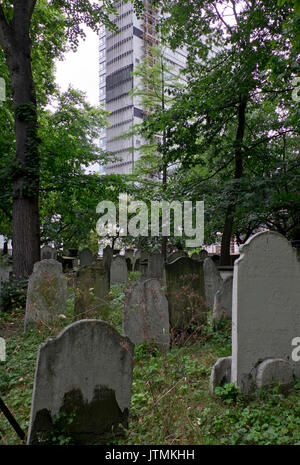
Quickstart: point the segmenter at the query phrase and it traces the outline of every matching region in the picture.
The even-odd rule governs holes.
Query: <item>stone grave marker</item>
[[[95,258],[91,250],[87,248],[84,248],[79,254],[80,266],[85,266],[90,265],[94,262],[94,258]]]
[[[128,273],[126,261],[124,256],[120,256],[118,255],[112,259],[110,271],[110,283],[113,284],[122,283],[126,283],[128,278]]]
[[[68,326],[57,337],[49,338],[39,347],[34,384],[29,431],[27,444],[51,444],[51,436],[57,427],[56,419],[59,415],[64,428],[64,434],[71,438],[71,444],[82,445],[100,444],[104,445],[116,440],[124,434],[123,428],[127,428],[131,394],[134,346],[128,338],[122,336],[109,324],[100,320],[80,320]]]
[[[109,291],[109,271],[103,266],[97,263],[88,266],[82,267],[77,271],[76,276],[75,305],[75,315],[78,317],[84,318],[95,312],[100,312],[104,310],[107,302]]]
[[[288,386],[291,382],[291,373],[300,378],[300,362],[293,360],[292,355],[293,348],[292,343],[295,337],[300,337],[300,263],[297,258],[296,250],[292,248],[288,240],[277,232],[267,231],[253,235],[241,248],[241,255],[234,265],[232,319],[232,356],[231,379],[243,392],[248,393],[256,386],[261,387],[278,381]]]
[[[154,254],[150,254],[148,260],[147,277],[151,278],[155,278],[159,280],[162,280],[164,276],[164,259],[161,253],[152,253]]]
[[[111,264],[113,257],[113,251],[112,249],[108,244],[103,251],[103,264],[106,270],[108,270],[109,273],[110,271]]]
[[[33,272],[29,278],[26,303],[25,322],[25,331],[33,324],[41,322],[54,322],[60,314],[64,314],[66,310],[67,290],[67,281],[62,272],[62,265],[58,261],[51,259],[35,263]]]
[[[216,292],[214,302],[212,319],[213,317],[214,327],[217,328],[218,322],[222,320],[231,320],[232,316],[232,295],[233,281],[233,277],[228,276],[225,280],[222,281],[220,289]]]
[[[205,258],[203,265],[204,275],[205,287],[206,301],[209,307],[213,309],[215,294],[220,288],[222,283],[222,279],[220,274],[214,263],[210,258]]]
[[[170,254],[167,258],[167,263],[171,263],[178,259],[179,258],[183,257],[187,257],[188,256],[186,252],[182,250],[180,250],[175,252],[174,252]]]
[[[208,256],[208,252],[206,250],[202,249],[199,253],[199,259],[204,261]]]
[[[48,259],[57,259],[57,253],[56,249],[50,246],[46,245],[41,248],[41,260]]]
[[[3,283],[8,282],[10,279],[10,275],[12,272],[12,267],[10,264],[4,265],[1,264],[0,267],[0,297],[1,295],[1,291]]]
[[[170,341],[169,330],[169,321],[168,302],[166,297],[161,290],[161,286],[159,280],[155,279],[137,280],[130,286],[126,293],[124,305],[122,324],[123,334],[127,335],[134,344],[140,344],[146,341],[154,341],[162,351],[167,350]]]
[[[204,280],[203,263],[195,261],[188,257],[182,257],[169,264],[165,264],[167,292],[169,307],[170,327],[175,330],[183,330],[190,327],[193,324],[200,324],[206,322],[208,308],[205,299],[205,289]]]
[[[300,336],[300,263],[297,259],[297,255],[287,239],[275,232],[269,231],[255,234],[241,249],[241,256],[234,264],[232,320],[233,324],[232,345],[232,379],[244,392],[248,392],[252,384],[256,382],[256,372],[260,363],[267,359],[282,359],[291,364],[296,376],[300,378],[300,363],[291,361],[291,342],[296,336]]]
[[[140,250],[135,250],[135,251],[132,258],[133,271],[140,271],[140,262],[141,254]]]

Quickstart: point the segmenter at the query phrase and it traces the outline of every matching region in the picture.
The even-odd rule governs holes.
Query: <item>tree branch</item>
[[[213,6],[215,9],[218,17],[225,26],[228,31],[231,32],[231,26],[228,25],[224,20],[220,14],[215,4],[213,4]]]

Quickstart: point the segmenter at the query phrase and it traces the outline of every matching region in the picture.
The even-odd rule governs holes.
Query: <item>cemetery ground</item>
[[[153,344],[147,343],[135,347],[135,355],[129,427],[123,439],[114,444],[127,445],[173,445],[256,444],[260,445],[273,444],[300,444],[300,380],[291,391],[283,393],[279,386],[257,391],[250,395],[241,394],[231,383],[217,389],[217,394],[213,397],[209,392],[209,378],[213,364],[217,359],[231,354],[231,323],[227,322],[216,332],[210,319],[207,324],[178,338],[171,337],[172,345],[166,353],[160,353]],[[0,362],[0,394],[26,434],[28,431],[33,383],[38,348],[48,337],[57,335],[62,329],[74,321],[74,297],[70,291],[66,311],[52,327],[44,324],[23,333],[24,310],[16,308],[13,313],[0,313],[0,335],[6,339],[7,355],[6,362]],[[110,300],[106,309],[100,314],[90,314],[90,318],[100,318],[111,324],[121,333],[123,300],[125,296],[125,286],[113,285],[110,294]],[[72,422],[72,418],[65,419],[57,415],[52,440],[53,444],[61,445],[72,444],[65,428],[66,422]],[[0,444],[21,444],[14,431],[4,416],[0,413]],[[129,283],[138,278],[139,273],[129,273]]]

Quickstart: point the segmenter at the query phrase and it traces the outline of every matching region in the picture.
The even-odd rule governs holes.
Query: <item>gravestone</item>
[[[143,277],[145,278],[147,274],[148,262],[149,257],[149,253],[145,251],[141,251],[139,262],[140,271],[141,271]]]
[[[203,261],[208,257],[208,252],[206,250],[202,249],[199,253],[198,256],[199,254],[199,259]]]
[[[75,305],[74,313],[78,317],[85,318],[94,313],[95,312],[100,312],[106,307],[109,291],[109,271],[105,269],[105,267],[98,263],[83,267],[82,267],[77,271],[76,276]]]
[[[175,252],[174,252],[167,257],[167,263],[171,263],[178,259],[179,258],[183,257],[187,257],[187,253],[184,251],[180,250]]]
[[[8,282],[10,279],[10,275],[12,272],[12,266],[8,264],[6,265],[2,265],[1,263],[0,268],[0,297],[1,295],[1,291],[3,283]]]
[[[130,258],[125,258],[128,272],[131,272],[132,270],[132,262]]]
[[[222,281],[220,289],[216,292],[214,301],[213,312],[213,317],[214,327],[217,328],[218,322],[222,320],[231,320],[232,316],[232,299],[233,277],[228,277]]]
[[[224,280],[228,277],[231,277],[233,280],[233,266],[217,266],[217,268],[220,274],[222,279]]]
[[[33,324],[41,322],[54,322],[60,314],[64,314],[66,310],[67,290],[67,281],[62,272],[62,265],[58,261],[51,259],[35,263],[33,272],[29,278],[26,303],[25,322],[25,331]]]
[[[128,428],[128,417],[130,405],[132,380],[134,346],[128,338],[122,336],[109,324],[100,320],[80,320],[68,326],[56,337],[47,339],[39,348],[34,384],[29,431],[27,444],[50,444],[50,435],[55,433],[55,417],[59,415],[63,422],[64,434],[71,438],[71,444],[82,445],[98,444],[103,445],[116,440],[124,434],[124,428]],[[68,425],[67,419],[72,419]]]
[[[128,271],[132,271],[133,269],[133,265],[134,249],[126,249],[125,252],[125,257],[127,265]]]
[[[164,276],[164,259],[161,253],[154,253],[149,255],[148,261],[147,276],[149,278],[155,278],[159,280],[162,280]]]
[[[110,271],[111,264],[113,257],[113,251],[112,249],[108,244],[103,251],[103,265],[106,270]]]
[[[110,270],[110,284],[126,283],[128,278],[128,273],[126,261],[124,256],[115,256],[117,257],[113,257]]]
[[[169,346],[170,339],[169,334],[169,323],[168,302],[166,297],[162,292],[160,282],[156,279],[138,280],[127,289],[124,305],[122,324],[123,334],[127,335],[134,344],[140,344],[146,341],[154,341],[162,351],[166,350]]]
[[[41,260],[48,259],[57,259],[57,254],[56,249],[50,246],[46,245],[41,248]]]
[[[210,258],[205,258],[203,265],[204,275],[205,287],[206,301],[209,307],[213,309],[215,294],[220,288],[222,283],[222,279],[219,272],[214,263]]]
[[[84,248],[79,254],[80,266],[86,266],[91,265],[94,261],[94,256],[91,250],[87,248]]]
[[[205,291],[203,267],[203,263],[195,261],[188,257],[182,257],[169,264],[165,264],[167,291],[169,309],[170,327],[175,330],[183,330],[188,328],[193,324],[200,324],[206,322],[208,308],[205,301]]]
[[[135,250],[135,251],[132,258],[133,270],[134,271],[140,271],[140,262],[141,254],[140,250]]]
[[[233,294],[232,323],[233,332],[232,337],[232,381],[241,388],[242,392],[249,392],[253,385],[257,384],[257,366],[268,359],[282,359],[291,365],[295,376],[300,377],[300,363],[291,359],[293,338],[300,336],[300,263],[297,259],[296,250],[292,248],[288,240],[278,233],[269,231],[256,234],[241,248],[241,255],[234,265]],[[287,383],[291,380],[287,379]]]

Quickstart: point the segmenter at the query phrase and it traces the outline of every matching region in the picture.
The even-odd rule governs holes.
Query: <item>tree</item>
[[[221,258],[221,264],[229,264],[230,244],[235,220],[238,216],[242,187],[253,177],[250,173],[256,163],[261,164],[260,153],[271,152],[270,141],[277,141],[283,137],[295,139],[298,133],[297,123],[295,117],[296,107],[292,99],[292,81],[295,74],[295,51],[282,32],[289,19],[289,7],[274,6],[272,1],[256,2],[237,2],[233,0],[221,2],[205,1],[197,2],[197,8],[194,0],[177,0],[163,3],[169,14],[162,28],[168,32],[171,44],[174,48],[185,42],[189,51],[187,71],[188,88],[179,95],[169,114],[167,137],[169,144],[168,156],[173,160],[180,160],[184,169],[199,165],[207,168],[202,173],[203,178],[198,180],[200,190],[206,180],[215,185],[214,180],[222,184],[222,188],[217,187],[220,196],[218,200],[224,212]],[[261,182],[266,176],[275,178],[274,157],[264,156],[265,165],[263,173],[255,178]],[[260,119],[252,117],[261,110],[271,110],[272,116],[265,125],[253,126]],[[156,115],[150,126],[150,131],[155,132],[161,119],[166,120],[166,116]],[[271,102],[276,99],[276,106],[271,109]],[[281,72],[271,73],[275,66]],[[296,158],[295,150],[290,157]],[[226,18],[231,15],[231,22]],[[276,42],[276,53],[273,49]]]
[[[127,138],[133,135],[139,134],[142,138],[143,142],[139,148],[134,148],[135,151],[139,151],[140,157],[135,164],[132,179],[140,184],[141,188],[138,192],[138,198],[145,198],[145,187],[147,196],[147,192],[151,192],[151,199],[155,197],[158,199],[165,198],[168,181],[168,172],[169,164],[167,159],[166,128],[163,122],[154,134],[147,134],[147,119],[152,119],[158,112],[162,117],[174,101],[174,97],[175,91],[183,87],[183,79],[181,73],[173,66],[169,65],[165,55],[166,46],[162,45],[150,46],[148,45],[145,50],[145,55],[137,66],[132,74],[136,80],[137,84],[129,94],[137,98],[138,105],[142,107],[144,114],[144,122],[133,126],[130,131],[120,136],[122,138]],[[167,238],[162,236],[162,254],[166,258],[166,250]]]
[[[78,36],[84,36],[81,25],[85,23],[95,31],[99,30],[101,22],[113,29],[117,29],[109,19],[108,14],[116,12],[111,0],[105,1],[105,11],[101,5],[92,4],[87,0],[82,0],[75,2],[71,0],[53,0],[49,2],[45,0],[5,0],[0,7],[0,44],[3,50],[10,77],[14,110],[16,147],[15,158],[15,166],[13,180],[13,272],[17,278],[28,276],[32,271],[34,263],[40,259],[40,240],[39,197],[39,182],[40,166],[36,92],[31,61],[33,53],[32,49],[34,32],[32,25],[34,16],[40,7],[51,14],[63,14],[64,31],[74,50],[78,43]],[[36,41],[44,41],[43,17],[37,32]],[[49,43],[55,44],[55,29],[48,35]],[[137,0],[135,2],[139,7],[141,3]]]

